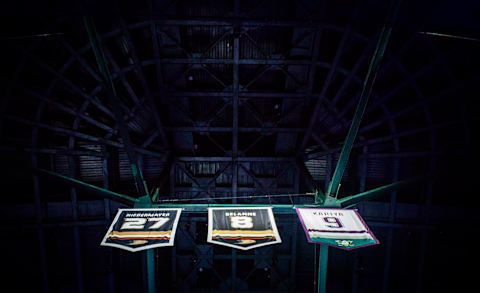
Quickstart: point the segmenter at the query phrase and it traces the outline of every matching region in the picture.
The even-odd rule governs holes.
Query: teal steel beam
[[[318,292],[321,293],[325,293],[326,289],[327,274],[328,258],[328,246],[326,245],[320,245],[319,261],[318,276],[318,283],[317,281],[318,287]]]
[[[138,193],[142,196],[144,195],[148,195],[148,189],[145,182],[140,168],[128,133],[128,129],[123,117],[122,111],[120,107],[121,102],[117,95],[109,70],[107,66],[105,57],[99,41],[97,35],[92,17],[84,17],[84,22],[88,35],[92,49],[100,71],[104,79],[103,85],[109,97],[109,101],[113,108],[115,118],[118,124],[120,134],[125,147],[126,152],[131,165],[132,172]]]
[[[116,201],[122,203],[132,206],[137,202],[139,202],[139,199],[135,198],[108,190],[94,185],[89,184],[79,180],[54,172],[38,168],[34,168],[34,170],[43,175],[47,175],[54,178],[58,179],[69,184],[88,189],[95,192],[102,197],[111,199]]]
[[[351,207],[362,201],[369,200],[399,189],[400,188],[417,182],[424,177],[415,177],[409,179],[396,182],[375,188],[376,189],[369,190],[355,195],[344,197],[338,200],[341,206],[346,208]]]
[[[385,52],[392,29],[392,24],[396,17],[401,1],[402,0],[393,0],[387,18],[385,25],[383,27],[366,76],[360,98],[349,130],[333,175],[327,189],[324,204],[329,205],[336,203],[340,203],[337,198],[341,180],[355,139],[359,129],[360,123],[366,108],[381,61]],[[318,293],[326,293],[326,279],[328,260],[328,246],[320,245],[320,257],[318,273]],[[365,200],[369,195],[372,196],[381,191],[373,192],[371,191],[366,194],[362,194],[350,197],[350,203],[360,200]],[[349,201],[345,200],[343,204],[344,207]],[[381,190],[387,189],[383,187]]]
[[[156,292],[155,267],[154,249],[147,249],[146,252],[147,272],[147,281],[148,293],[152,293]]]
[[[343,174],[356,136],[364,113],[375,81],[376,75],[380,67],[380,63],[385,52],[392,29],[392,24],[396,17],[400,4],[401,0],[394,0],[391,7],[385,24],[381,32],[365,79],[359,101],[349,130],[336,167],[331,181],[328,187],[327,195],[336,197]]]
[[[302,204],[298,205],[290,204],[154,204],[154,207],[159,208],[182,208],[184,213],[206,213],[208,207],[272,207],[275,214],[296,214],[295,207],[322,207],[317,204]]]
[[[64,182],[88,189],[95,192],[101,196],[119,202],[124,203],[131,206],[139,204],[147,204],[153,207],[164,208],[168,207],[173,208],[184,208],[185,212],[198,213],[205,212],[207,207],[231,207],[242,206],[237,204],[178,204],[174,203],[162,204],[154,204],[147,200],[143,197],[137,198],[132,197],[105,189],[58,173],[38,168],[34,168],[39,174],[51,176]],[[330,204],[325,203],[321,204],[304,204],[300,205],[286,204],[249,204],[244,206],[273,207],[275,213],[286,214],[295,214],[294,207],[332,207],[337,206],[346,207],[350,207],[362,201],[372,199],[387,193],[416,182],[424,177],[416,177],[406,180],[400,181],[379,187],[365,192],[335,200],[330,201]]]
[[[366,108],[369,97],[371,93],[378,69],[383,56],[393,27],[385,25],[383,28],[381,33],[365,79],[359,102],[356,109],[353,119],[344,144],[336,167],[327,191],[327,196],[332,196],[336,197],[343,174],[358,131],[360,123]]]
[[[154,204],[147,200],[143,197],[139,198],[130,197],[130,196],[114,192],[73,178],[54,172],[38,168],[34,168],[39,174],[51,176],[64,182],[88,189],[95,192],[101,196],[119,202],[124,203],[131,206],[141,204],[146,204],[152,207],[164,208],[168,207],[173,208],[184,208],[184,212],[199,213],[205,212],[207,207],[231,207],[242,206],[237,204],[178,204],[174,203],[162,204]],[[330,201],[329,204],[325,203],[321,204],[304,204],[300,205],[286,204],[249,204],[244,206],[273,207],[274,212],[282,214],[295,214],[294,207],[332,207],[337,206],[346,207],[350,207],[362,201],[372,199],[405,186],[416,182],[424,177],[416,177],[406,180],[400,181],[379,187],[365,192],[335,200]]]

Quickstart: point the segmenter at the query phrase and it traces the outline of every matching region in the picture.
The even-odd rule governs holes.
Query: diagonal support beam
[[[369,200],[399,189],[399,188],[407,186],[419,181],[424,177],[415,177],[405,180],[399,181],[389,184],[367,191],[354,195],[345,197],[338,200],[338,201],[342,207],[347,208],[351,207],[362,201]]]
[[[106,60],[102,50],[100,42],[98,40],[97,35],[92,18],[84,17],[84,22],[89,38],[99,69],[99,70],[103,77],[106,91],[109,97],[110,104],[112,105],[114,111],[114,115],[119,127],[119,131],[128,157],[131,165],[132,172],[139,195],[143,196],[148,194],[148,189],[145,182],[140,168],[128,133],[128,129],[123,117],[122,111],[120,107],[120,100],[116,93],[110,73],[106,64]]]
[[[380,64],[387,46],[392,29],[392,23],[395,18],[401,1],[399,0],[395,0],[392,4],[386,23],[382,29],[380,36],[365,79],[359,102],[344,144],[336,167],[332,179],[326,192],[327,196],[331,196],[336,197],[342,177],[360,125],[360,123],[364,113],[375,81],[376,75],[380,67]]]
[[[34,168],[35,171],[42,175],[46,175],[54,178],[64,182],[70,185],[76,186],[80,188],[84,188],[89,190],[105,198],[112,199],[112,200],[132,206],[138,201],[138,199],[125,195],[121,194],[93,185],[84,182],[58,173],[38,168]]]

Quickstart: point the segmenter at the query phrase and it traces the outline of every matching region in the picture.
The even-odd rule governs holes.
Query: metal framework
[[[469,142],[466,118],[435,121],[432,104],[458,95],[460,113],[466,113],[459,89],[476,83],[479,79],[457,81],[444,60],[460,50],[461,45],[449,50],[442,56],[431,42],[420,36],[414,35],[395,53],[386,52],[384,65],[377,69],[390,33],[381,34],[379,54],[372,61],[371,74],[364,78],[361,73],[372,55],[377,35],[365,35],[356,31],[353,21],[361,8],[355,7],[346,26],[320,21],[310,14],[306,20],[261,20],[251,17],[257,9],[246,12],[237,0],[233,4],[232,17],[199,17],[181,18],[162,13],[181,3],[173,0],[160,9],[149,6],[149,19],[131,23],[120,17],[118,28],[96,34],[90,22],[90,42],[76,48],[71,40],[59,34],[53,41],[69,55],[62,64],[52,65],[36,52],[44,42],[36,40],[29,49],[21,48],[22,58],[14,74],[7,80],[9,85],[0,109],[1,152],[28,152],[35,171],[33,175],[35,217],[44,293],[52,291],[45,231],[55,225],[73,227],[75,276],[77,292],[86,292],[79,227],[86,225],[106,225],[116,204],[105,198],[102,220],[90,221],[80,218],[81,190],[88,187],[106,198],[119,200],[125,204],[162,206],[162,204],[114,192],[109,178],[122,174],[135,180],[139,195],[151,195],[155,200],[208,198],[207,203],[181,205],[190,213],[189,220],[181,223],[178,236],[186,243],[184,247],[171,249],[171,265],[172,289],[198,289],[200,269],[209,271],[219,283],[219,290],[243,289],[258,269],[266,268],[271,276],[270,285],[279,290],[294,291],[297,277],[298,225],[287,218],[294,205],[313,204],[313,196],[307,196],[294,203],[288,197],[255,202],[245,201],[240,197],[251,194],[299,194],[304,189],[324,197],[316,200],[327,205],[354,206],[360,200],[390,192],[386,221],[370,222],[387,229],[386,254],[383,270],[382,292],[388,292],[392,263],[394,229],[405,226],[396,222],[399,204],[396,189],[412,181],[399,181],[401,167],[412,158],[425,159],[427,172],[432,174],[438,157],[444,155],[437,144],[436,132],[451,127],[462,128],[464,142]],[[198,244],[197,236],[206,218],[200,214],[206,206],[252,204],[273,206],[276,213],[282,215],[281,227],[288,231],[288,247],[280,252],[270,248],[251,255],[238,254],[235,250],[215,254],[211,246]],[[51,175],[68,183],[71,206],[71,221],[50,223],[46,214],[40,174]],[[433,198],[434,180],[429,176],[426,182],[424,217],[421,224],[404,224],[422,230],[416,289],[422,292],[428,235]],[[352,148],[359,167],[357,196],[326,200],[337,194]],[[435,56],[432,61],[413,71],[400,60],[421,39]],[[420,79],[436,71],[439,65],[452,85],[432,94],[426,94]],[[368,188],[370,162],[392,161],[391,171],[380,188]],[[77,171],[85,158],[96,158],[102,171],[100,188],[97,182],[84,183]],[[202,48],[186,47],[187,32],[191,27],[200,27],[213,32],[207,45]],[[27,144],[9,144],[5,126],[10,123],[31,127]],[[276,50],[256,35],[264,30],[278,36],[287,29],[290,35],[288,46]],[[42,89],[22,78],[21,73],[29,70],[30,65],[52,78]],[[154,292],[155,251],[148,251],[145,260],[149,292]],[[339,35],[332,59],[326,60],[320,51],[328,34]],[[60,156],[68,157],[68,170],[61,174],[38,160],[46,158],[51,161]],[[32,115],[20,115],[13,100],[17,95],[36,104]],[[353,47],[352,40],[361,44],[360,53],[350,67],[342,61]],[[352,264],[352,291],[356,292],[359,281],[359,254]],[[399,122],[420,111],[425,123],[413,126]],[[213,263],[223,260],[231,261],[229,277],[225,277]],[[408,105],[388,104],[404,98],[407,88],[418,101]],[[424,145],[400,144],[419,135],[428,137]],[[116,277],[112,268],[108,274],[108,292],[115,292]],[[323,162],[322,176],[315,176],[308,162]],[[124,151],[132,171],[121,169],[118,156]],[[400,75],[392,87],[381,78],[392,72]],[[373,76],[378,69],[378,82],[388,90],[372,91]],[[323,269],[319,269],[319,292],[324,292],[326,281]],[[241,275],[238,267],[247,260],[253,263],[245,276]],[[151,52],[147,54],[137,42],[146,35]],[[327,250],[321,247],[319,266],[326,268]],[[299,1],[293,6],[299,15],[305,14],[305,3]],[[105,250],[109,268],[114,266],[114,252]],[[271,87],[271,78],[283,77],[280,88]],[[156,160],[161,167],[148,169],[149,160]],[[64,121],[57,121],[51,112],[62,113]],[[359,103],[358,110],[350,121],[353,107]],[[369,92],[373,101],[365,109]],[[83,146],[100,146],[100,152]],[[365,123],[360,125],[361,114],[365,111]],[[229,204],[217,197],[231,197]],[[87,80],[94,86],[87,86],[81,79]],[[355,129],[347,133],[351,122]],[[168,117],[167,112],[175,113],[176,117]],[[343,148],[340,143],[349,136]],[[96,61],[90,57],[96,51]],[[193,257],[193,264],[185,265]],[[124,48],[123,54],[116,46]]]

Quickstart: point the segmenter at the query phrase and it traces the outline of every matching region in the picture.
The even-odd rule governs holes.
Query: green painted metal
[[[295,204],[189,204],[177,204],[173,203],[165,204],[154,203],[149,195],[136,198],[114,192],[53,172],[37,168],[36,170],[41,174],[49,175],[62,180],[67,183],[90,189],[101,196],[132,205],[136,208],[182,208],[184,213],[206,213],[208,207],[239,207],[243,206],[254,207],[272,207],[275,214],[296,214],[295,207],[351,207],[361,201],[368,200],[374,198],[418,181],[424,177],[417,177],[389,184],[361,193],[339,199],[330,196],[322,203],[293,205]],[[324,245],[320,245],[320,256],[318,272],[318,292],[325,293],[326,288],[328,257],[328,246]],[[147,277],[148,293],[155,293],[155,279],[154,250],[150,249],[146,253]],[[158,191],[154,194],[158,197]]]
[[[146,195],[138,198],[134,206],[134,208],[150,208],[159,207],[153,203],[149,195]]]
[[[378,69],[386,48],[392,29],[391,27],[384,27],[380,36],[365,79],[359,102],[358,104],[350,127],[337,164],[332,179],[326,192],[327,196],[336,196],[350,153],[360,125],[361,120],[365,111],[372,89]]]
[[[392,31],[392,24],[396,18],[400,6],[401,0],[393,0],[384,26],[383,27],[380,35],[373,55],[370,64],[363,86],[359,101],[350,127],[344,144],[341,151],[340,156],[331,181],[327,189],[326,195],[335,197],[338,193],[340,183],[355,139],[364,113],[381,63]]]
[[[274,213],[279,214],[296,214],[295,207],[321,207],[321,205],[315,204],[303,204],[299,205],[285,204],[154,204],[155,207],[160,208],[182,208],[183,212],[190,213],[206,213],[208,207],[272,207]]]
[[[147,293],[156,293],[156,282],[155,273],[156,271],[155,266],[154,249],[147,249],[145,255],[146,260],[147,288]],[[149,195],[144,195],[146,196],[139,197],[135,203],[134,208],[154,208],[156,207],[153,203]]]
[[[117,193],[94,185],[90,184],[84,182],[61,174],[54,172],[38,168],[33,169],[43,175],[47,175],[60,180],[68,184],[76,186],[81,188],[85,188],[96,193],[101,196],[132,206],[139,201],[139,199],[122,194]]]
[[[358,104],[344,144],[341,151],[339,159],[325,195],[325,200],[324,204],[328,205],[333,204],[342,204],[337,198],[340,185],[353,144],[359,129],[360,123],[366,108],[380,64],[386,49],[392,30],[392,24],[397,15],[401,0],[393,0],[384,26],[383,27],[366,76]],[[320,245],[320,257],[318,283],[318,293],[325,293],[326,287],[326,281],[328,253],[328,246]],[[395,183],[390,186],[386,186],[343,199],[343,205],[343,206],[352,205],[358,202],[382,193],[396,187],[402,183]]]
[[[101,196],[132,206],[146,208],[150,207],[165,208],[183,208],[184,212],[195,213],[205,213],[208,207],[232,207],[245,206],[268,207],[272,207],[275,213],[284,214],[295,214],[294,207],[351,207],[360,202],[365,200],[369,200],[414,183],[422,179],[424,177],[416,177],[389,184],[367,191],[355,195],[349,196],[339,199],[329,197],[322,203],[302,204],[298,205],[290,204],[210,204],[183,204],[171,203],[165,204],[153,202],[150,196],[144,196],[137,198],[111,191],[55,172],[38,168],[34,168],[38,173],[56,178],[68,184],[74,185],[78,187],[87,188]],[[158,195],[158,190],[153,194],[156,198]]]
[[[146,252],[147,273],[147,283],[148,293],[155,293],[156,291],[155,267],[154,249],[147,249]]]
[[[327,272],[328,262],[328,246],[326,245],[320,245],[319,263],[318,272],[318,283],[317,281],[318,287],[318,292],[321,293],[325,293],[326,291]]]
[[[341,198],[341,199],[337,200],[341,207],[348,208],[353,206],[362,201],[369,200],[399,189],[400,188],[411,184],[419,181],[422,177],[416,177],[396,182],[389,184],[367,191],[354,195]]]

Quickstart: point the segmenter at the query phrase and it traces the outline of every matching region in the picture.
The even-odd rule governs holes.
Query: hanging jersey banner
[[[137,209],[119,209],[117,214],[101,244],[103,246],[110,246],[119,248],[134,252],[164,246],[173,246],[175,234],[180,216],[181,212],[181,208],[164,208],[160,209],[154,208],[139,208]]]
[[[379,244],[379,242],[375,237],[356,210],[324,208],[295,208],[299,217],[309,242],[314,243],[323,244],[349,250],[371,245]]]
[[[208,242],[240,249],[245,250],[281,242],[271,207],[240,207],[220,208],[214,207],[208,209]]]

